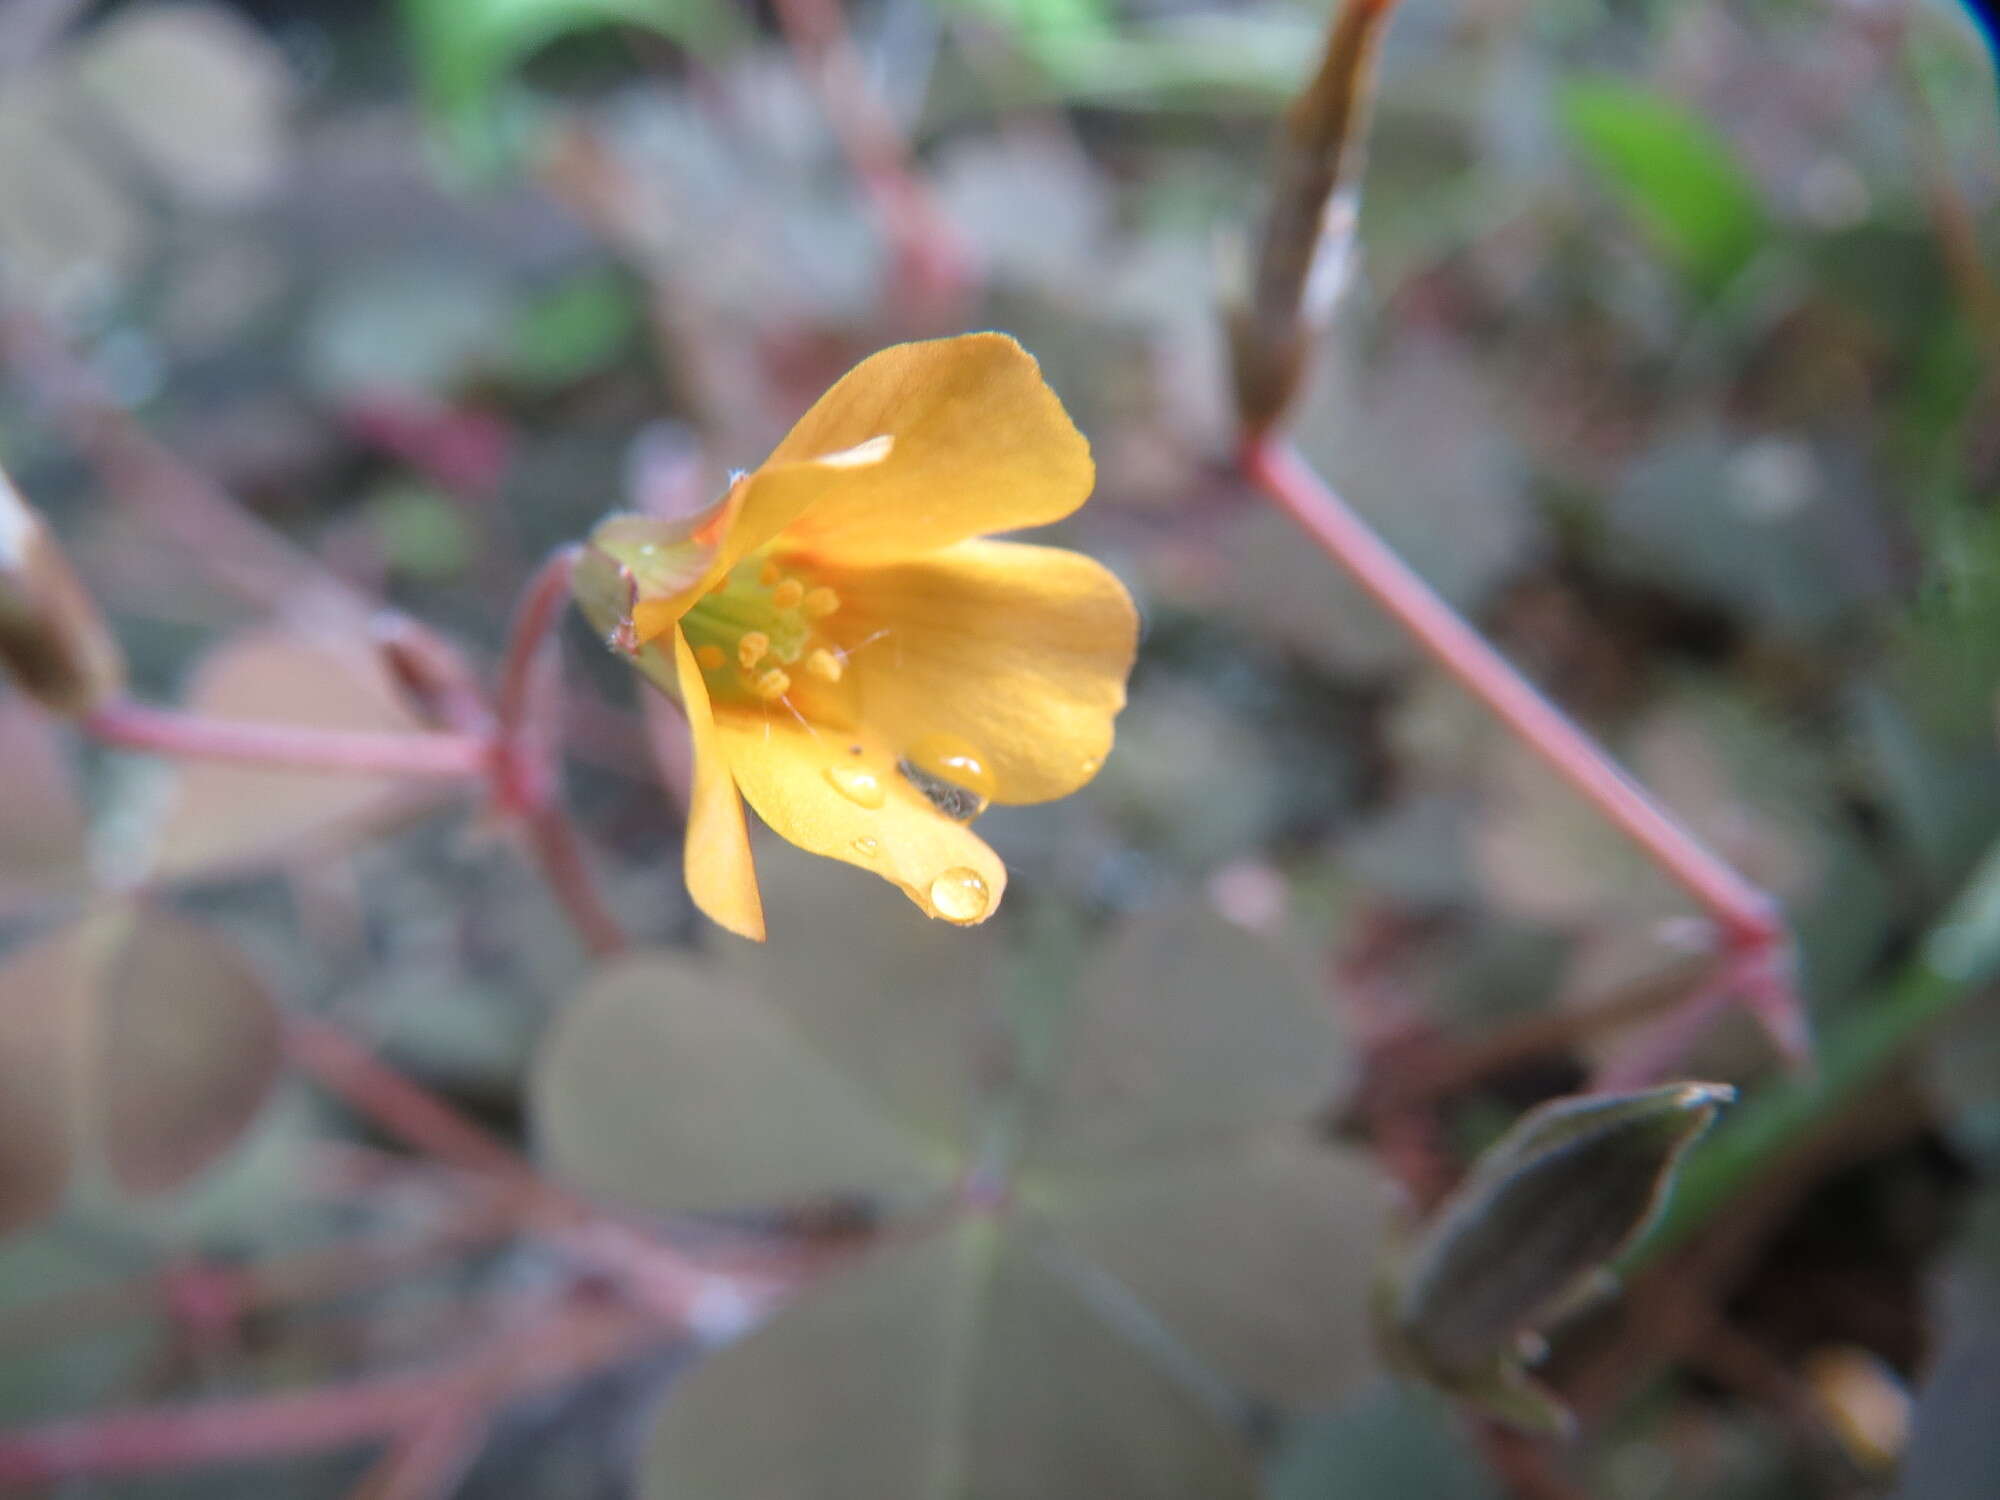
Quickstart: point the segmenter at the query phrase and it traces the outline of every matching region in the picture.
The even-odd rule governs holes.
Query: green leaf
[[[404,0],[402,12],[426,98],[433,117],[465,160],[477,166],[496,166],[503,150],[497,114],[498,96],[510,73],[534,53],[565,36],[600,28],[620,26],[644,28],[699,53],[726,39],[738,29],[732,13],[709,0]]]
[[[0,968],[0,1236],[34,1223],[51,1213],[64,1195],[70,1165],[64,1064],[70,1019],[86,1001],[87,983],[70,929],[9,953]]]
[[[1768,231],[1761,196],[1727,139],[1686,105],[1625,81],[1606,78],[1577,80],[1564,87],[1559,97],[1559,114],[1571,138],[1604,178],[1610,190],[1656,242],[1702,289],[1715,291],[1744,267]]]
[[[818,1051],[781,1010],[725,969],[669,953],[637,956],[602,972],[567,1009],[537,1061],[530,1089],[540,1155],[560,1176],[611,1202],[655,1213],[715,1211],[793,1203],[835,1194],[903,1195],[944,1186],[952,1176],[950,1157],[900,1129],[862,1085]]]
[[[0,766],[6,767],[7,795],[0,798],[0,913],[78,894],[88,887],[87,826],[70,768],[57,743],[48,718],[21,698],[0,699]]]
[[[229,1151],[260,1111],[280,1070],[279,1020],[267,991],[238,949],[219,933],[158,910],[109,905],[11,955],[0,969],[0,1232],[31,1222],[53,1208],[65,1191],[73,1160],[100,1163],[116,1186],[132,1194],[155,1193],[181,1186]]]
[[[180,1186],[227,1150],[257,1116],[280,1069],[282,1047],[278,1014],[259,975],[232,942],[210,929],[158,912],[146,912],[98,975],[94,1021],[95,1067],[91,1080],[98,1149],[117,1184],[135,1194]]]
[[[428,804],[441,795],[439,784],[416,784],[378,775],[251,769],[216,763],[191,762],[175,770],[172,799],[152,841],[155,877],[175,877],[228,872],[299,855]],[[348,642],[274,629],[243,633],[220,646],[200,663],[184,704],[190,712],[213,718],[353,731],[416,732],[425,727],[409,710],[379,659]]]
[[[1313,1141],[1296,1127],[1232,1150],[1089,1174],[1024,1175],[1023,1199],[1046,1219],[1052,1234],[1116,1280],[1209,1367],[1246,1390],[1289,1403],[1330,1401],[1376,1370],[1368,1311],[1387,1202],[1383,1182],[1363,1152]]]
[[[1267,1481],[1268,1500],[1383,1500],[1387,1497],[1420,1497],[1424,1500],[1500,1500],[1501,1491],[1486,1471],[1447,1402],[1416,1387],[1383,1383],[1372,1386],[1329,1411],[1299,1424],[1290,1432],[1272,1462]]]
[[[1225,1425],[1090,1312],[1019,1236],[983,1218],[920,1243],[888,1251],[805,1296],[799,1305],[681,1379],[664,1401],[642,1467],[641,1494],[656,1500],[743,1500],[752,1496],[785,1496],[789,1500],[920,1500],[978,1496],[985,1500],[1249,1500],[1256,1490],[1246,1448]]]
[[[1126,925],[1088,967],[1079,987],[1077,1016],[1033,1142],[1037,1164],[1106,1166],[1139,1154],[1157,1157],[1246,1135],[1264,1127],[1301,1121],[1340,1090],[1350,1066],[1327,999],[1304,958],[1279,941],[1236,928],[1203,902],[1142,915]]]

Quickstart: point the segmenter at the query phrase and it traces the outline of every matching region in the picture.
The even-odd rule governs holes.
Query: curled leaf
[[[1735,1094],[1726,1084],[1680,1083],[1635,1092],[1556,1099],[1530,1112],[1480,1158],[1462,1185],[1423,1229],[1381,1297],[1382,1335],[1388,1356],[1408,1372],[1485,1406],[1516,1425],[1542,1430],[1566,1430],[1569,1413],[1525,1373],[1542,1331],[1610,1286],[1610,1264],[1650,1226],[1664,1202],[1680,1158]]]

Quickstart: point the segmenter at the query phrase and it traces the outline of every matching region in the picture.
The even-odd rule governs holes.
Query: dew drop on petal
[[[964,789],[984,804],[993,798],[997,790],[997,779],[985,754],[969,741],[954,735],[939,733],[922,736],[907,752],[905,760],[927,775]]]
[[[1096,757],[1088,757],[1079,763],[1078,770],[1081,776],[1087,779],[1095,776],[1101,768],[1101,763]]]
[[[823,773],[829,784],[847,800],[865,809],[872,810],[882,807],[886,799],[886,792],[880,779],[874,772],[862,767],[844,764],[826,766]]]
[[[855,853],[864,857],[872,857],[879,849],[879,841],[873,836],[864,835],[853,840],[850,846]]]
[[[930,904],[938,916],[957,924],[969,924],[984,918],[990,903],[989,889],[984,879],[974,870],[964,867],[953,867],[936,876],[929,887]]]

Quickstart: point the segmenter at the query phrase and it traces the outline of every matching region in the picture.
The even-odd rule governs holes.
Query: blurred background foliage
[[[1216,289],[1240,254],[1274,117],[1309,68],[1324,15],[1278,0],[872,0],[849,13],[862,59],[980,278],[964,323],[1020,336],[1094,443],[1100,491],[1062,538],[1111,562],[1140,598],[1147,634],[1115,755],[1079,797],[982,823],[1014,872],[1008,910],[971,934],[926,925],[887,887],[763,844],[773,942],[757,951],[700,926],[678,881],[678,811],[654,774],[633,685],[574,628],[567,722],[578,815],[642,955],[593,970],[517,854],[448,794],[368,780],[168,765],[87,748],[12,695],[0,710],[0,1418],[7,1426],[142,1403],[305,1387],[431,1359],[587,1273],[542,1237],[495,1228],[478,1182],[407,1156],[281,1065],[280,1016],[329,1018],[608,1206],[697,1239],[878,1247],[745,1341],[693,1364],[672,1345],[497,1415],[465,1496],[1489,1496],[1536,1493],[1442,1401],[1382,1380],[1365,1311],[1388,1204],[1368,1102],[1385,1076],[1453,1080],[1427,1107],[1454,1153],[1650,1042],[1639,1002],[1686,963],[1677,894],[1420,660],[1408,640],[1233,477]],[[1303,451],[1418,569],[1792,915],[1820,1034],[1866,1018],[2000,829],[2000,703],[2000,135],[1991,68],[1969,19],[1935,0],[1407,0],[1386,45],[1355,280],[1295,428]],[[772,13],[724,0],[405,0],[404,4],[16,1],[0,10],[0,243],[9,349],[0,449],[118,625],[141,690],[225,716],[385,730],[422,722],[361,631],[251,587],[83,462],[29,327],[55,327],[120,404],[347,582],[493,657],[513,594],[540,553],[648,496],[713,492],[860,354],[920,331],[898,310],[897,269]],[[1559,1492],[1618,1498],[2000,1494],[2000,1008],[1966,1006],[1751,1194],[1710,1206],[1700,1272],[1648,1282],[1564,1335],[1550,1371],[1586,1420]],[[347,1451],[176,1475],[68,1481],[63,1497],[360,1494],[368,1456]],[[1701,1038],[1686,1069],[1758,1092],[1775,1064],[1734,1017]],[[192,1270],[246,1269],[259,1291],[218,1311]],[[952,1219],[943,1207],[969,1167],[999,1208]]]

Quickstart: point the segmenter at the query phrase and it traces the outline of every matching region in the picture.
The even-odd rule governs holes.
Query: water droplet
[[[1094,757],[1087,757],[1079,764],[1078,771],[1085,778],[1090,778],[1095,776],[1101,768],[1101,761]]]
[[[823,774],[830,785],[849,801],[865,809],[873,810],[882,807],[886,799],[886,792],[879,777],[874,772],[859,766],[837,764],[826,767]]]
[[[953,867],[936,876],[929,887],[930,903],[937,915],[949,921],[963,925],[975,922],[985,916],[990,904],[989,889],[984,879],[975,871],[965,867]]]
[[[997,790],[997,779],[984,754],[975,745],[958,736],[940,733],[924,735],[906,752],[905,759],[919,771],[972,793],[983,804],[992,799]]]
[[[872,857],[879,848],[879,841],[874,837],[865,835],[852,840],[851,847],[854,852],[864,857]]]

